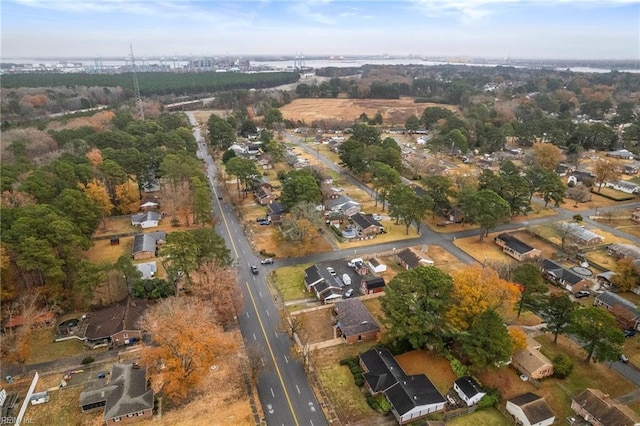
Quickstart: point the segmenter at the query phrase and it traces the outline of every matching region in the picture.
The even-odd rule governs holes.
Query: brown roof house
[[[602,293],[597,295],[594,301],[594,305],[603,307],[613,314],[619,324],[624,327],[640,330],[640,311],[634,303],[615,293],[608,291]]]
[[[115,347],[129,344],[142,339],[142,333],[137,323],[143,315],[147,308],[147,303],[146,299],[141,299],[128,296],[127,298],[115,304],[101,308],[93,312],[88,315],[88,324],[85,333],[85,339],[87,344],[95,348],[96,347],[108,345]]]
[[[507,411],[513,415],[519,424],[526,426],[548,426],[553,424],[555,420],[555,415],[544,398],[529,392],[511,399],[507,401],[506,407]]]
[[[403,250],[396,255],[397,261],[403,268],[408,270],[413,269],[419,266],[427,266],[435,264],[432,259],[431,259],[423,253],[410,247]]]
[[[281,223],[284,216],[284,207],[281,203],[277,202],[273,202],[268,205],[267,212],[267,216],[270,221],[275,224]]]
[[[597,426],[635,426],[640,424],[640,417],[629,408],[623,405],[613,403],[608,396],[599,390],[587,388],[583,392],[572,398],[571,409],[578,415],[585,419],[590,425]]]
[[[552,362],[540,352],[541,345],[534,339],[527,335],[527,347],[514,353],[512,357],[511,365],[520,372],[530,378],[537,379],[541,379],[545,377],[553,375],[554,371]]]
[[[351,218],[357,231],[365,236],[372,235],[376,235],[384,232],[384,227],[376,220],[370,215],[365,215],[359,212],[351,216]]]
[[[540,257],[541,251],[532,247],[513,236],[507,233],[502,233],[494,238],[495,243],[503,249],[503,252],[519,261]]]
[[[262,187],[257,188],[257,189],[254,194],[255,194],[256,199],[260,205],[264,206],[270,204],[274,201],[274,198],[270,190],[270,189],[260,186]]]
[[[103,419],[106,425],[114,424],[129,423],[152,418],[152,413],[154,402],[153,390],[147,387],[146,369],[133,364],[114,364],[108,380],[93,380],[86,383],[80,395],[79,402],[83,413],[99,409],[104,409]]]
[[[354,298],[335,302],[334,310],[337,322],[334,326],[334,338],[341,337],[349,344],[364,341],[377,341],[381,334],[380,327],[372,315],[358,298]]]

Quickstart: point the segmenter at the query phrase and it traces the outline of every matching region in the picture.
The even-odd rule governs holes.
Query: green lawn
[[[81,354],[85,351],[82,342],[76,339],[69,340],[61,342],[54,342],[54,327],[34,330],[30,343],[31,349],[27,364],[32,364],[70,357]]]
[[[269,274],[269,282],[274,285],[283,301],[302,299],[311,297],[311,294],[305,291],[304,282],[304,270],[310,266],[310,264],[299,265],[279,268]]]
[[[509,426],[513,424],[511,420],[504,417],[504,415],[494,408],[480,410],[473,413],[455,418],[447,421],[446,424],[449,426],[465,426],[469,425],[480,426]]]

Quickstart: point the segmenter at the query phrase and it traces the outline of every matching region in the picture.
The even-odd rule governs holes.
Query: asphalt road
[[[300,362],[291,356],[292,342],[286,333],[280,331],[280,319],[277,308],[265,283],[266,274],[270,268],[260,265],[260,259],[256,257],[244,233],[243,228],[232,207],[227,201],[217,199],[222,193],[216,178],[216,169],[214,161],[208,154],[199,129],[195,128],[194,134],[199,145],[199,156],[207,164],[207,175],[212,187],[214,212],[219,220],[215,230],[226,240],[238,269],[238,281],[243,299],[243,309],[238,314],[239,326],[247,347],[255,347],[261,353],[264,367],[257,384],[258,392],[267,424],[272,425],[307,425],[314,426],[327,425],[326,419],[309,383],[303,367]],[[256,265],[261,269],[258,275],[251,274],[250,265]],[[197,123],[192,113],[187,113],[192,124]]]

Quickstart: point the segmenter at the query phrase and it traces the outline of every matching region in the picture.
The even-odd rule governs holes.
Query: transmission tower
[[[132,44],[130,44],[131,58],[131,64],[133,76],[134,86],[134,94],[136,106],[136,112],[139,119],[144,120],[144,114],[142,101],[140,93],[139,85],[137,77],[135,61]]]

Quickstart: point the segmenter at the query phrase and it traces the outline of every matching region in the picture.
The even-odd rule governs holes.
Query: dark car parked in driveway
[[[581,290],[583,291],[579,291],[574,295],[576,299],[578,299],[590,296],[590,295],[589,291]]]
[[[627,339],[628,338],[635,336],[637,334],[636,330],[632,329],[625,329],[624,331],[624,335]]]

